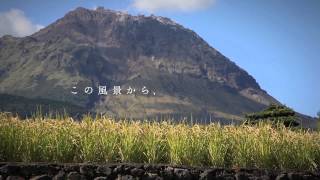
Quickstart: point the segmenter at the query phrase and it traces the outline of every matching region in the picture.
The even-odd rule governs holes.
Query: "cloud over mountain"
[[[34,24],[29,18],[25,16],[24,12],[18,9],[12,9],[6,12],[0,12],[0,25],[1,23],[0,30],[0,37],[4,35],[10,35],[20,37],[31,35],[33,33],[41,29],[43,26],[38,24]]]
[[[133,6],[139,10],[150,12],[154,12],[163,10],[168,11],[182,11],[186,12],[190,11],[194,11],[207,8],[211,6],[214,2],[214,0],[187,0],[189,1],[181,0],[151,0],[153,1],[147,0],[134,0],[133,5]]]

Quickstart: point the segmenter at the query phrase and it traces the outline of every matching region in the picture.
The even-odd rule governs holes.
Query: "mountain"
[[[135,118],[161,116],[169,115],[175,117],[192,116],[199,119],[210,119],[239,120],[245,113],[260,111],[270,104],[279,102],[262,89],[253,77],[212,47],[194,32],[165,17],[152,16],[133,16],[126,13],[100,8],[93,10],[82,8],[77,8],[60,19],[30,36],[22,38],[7,36],[0,37],[0,93],[15,95],[31,98],[42,98],[67,102],[94,112],[105,113],[116,116],[123,116]],[[98,86],[106,86],[108,95],[98,95]],[[112,95],[113,86],[121,86],[122,95]],[[126,93],[128,87],[135,88],[137,93],[128,95]],[[89,95],[84,92],[85,87],[93,87],[93,93]],[[149,90],[149,94],[145,95],[141,93],[143,86]],[[78,91],[75,96],[71,91]]]
[[[24,118],[25,117],[29,118],[33,116],[40,115],[55,117],[57,115],[62,116],[66,113],[70,116],[76,118],[74,119],[79,119],[83,114],[87,113],[87,109],[72,104],[67,102],[63,102],[38,98],[31,99],[24,97],[5,94],[0,94],[0,112],[9,112],[15,115],[19,115],[19,116]]]

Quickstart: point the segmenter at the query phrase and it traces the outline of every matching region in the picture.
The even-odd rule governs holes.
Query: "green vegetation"
[[[0,94],[0,112],[10,112],[14,114],[18,114],[21,118],[30,117],[36,114],[41,114],[49,116],[54,116],[57,114],[62,114],[66,113],[73,117],[77,116],[81,116],[81,115],[86,113],[86,111],[83,107],[71,104],[72,103],[51,100],[39,98],[29,99],[31,98],[25,98],[25,97],[6,94]]]
[[[166,163],[179,165],[233,167],[250,167],[288,169],[303,169],[314,170],[320,167],[320,133],[307,131],[302,129],[293,131],[281,125],[274,127],[274,125],[263,123],[256,126],[222,126],[218,124],[202,125],[189,125],[185,123],[175,124],[167,122],[116,121],[106,117],[97,117],[93,119],[89,116],[84,117],[81,122],[76,122],[66,116],[59,119],[51,119],[38,117],[28,120],[21,120],[6,114],[0,114],[0,161],[47,162],[119,162]]]
[[[260,112],[259,112],[248,114],[245,116],[247,123],[251,124],[255,124],[262,121],[267,121],[271,122],[275,124],[281,123],[285,125],[287,127],[292,126],[294,127],[299,125],[298,121],[297,123],[296,121],[295,112],[291,109],[283,105],[281,105],[271,104],[268,108]]]
[[[317,115],[318,117],[317,122],[318,120],[317,124],[318,122],[318,127],[317,128],[319,132],[320,130],[320,111],[318,111]]]

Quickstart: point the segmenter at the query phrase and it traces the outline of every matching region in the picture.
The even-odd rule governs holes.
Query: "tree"
[[[317,115],[318,117],[317,128],[320,133],[320,111],[318,111]]]
[[[249,124],[255,124],[260,121],[270,121],[274,123],[283,123],[286,127],[293,126],[298,126],[299,124],[296,120],[295,112],[291,109],[283,105],[272,104],[264,110],[263,111],[254,113],[246,114],[245,119],[246,117],[246,122]]]

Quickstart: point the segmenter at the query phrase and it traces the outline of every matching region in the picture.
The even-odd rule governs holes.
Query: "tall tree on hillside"
[[[259,112],[247,114],[245,117],[246,117],[246,122],[249,124],[255,124],[260,121],[270,121],[274,123],[283,123],[286,127],[293,126],[298,126],[299,124],[296,120],[295,112],[291,109],[283,105],[272,104],[264,110]]]

